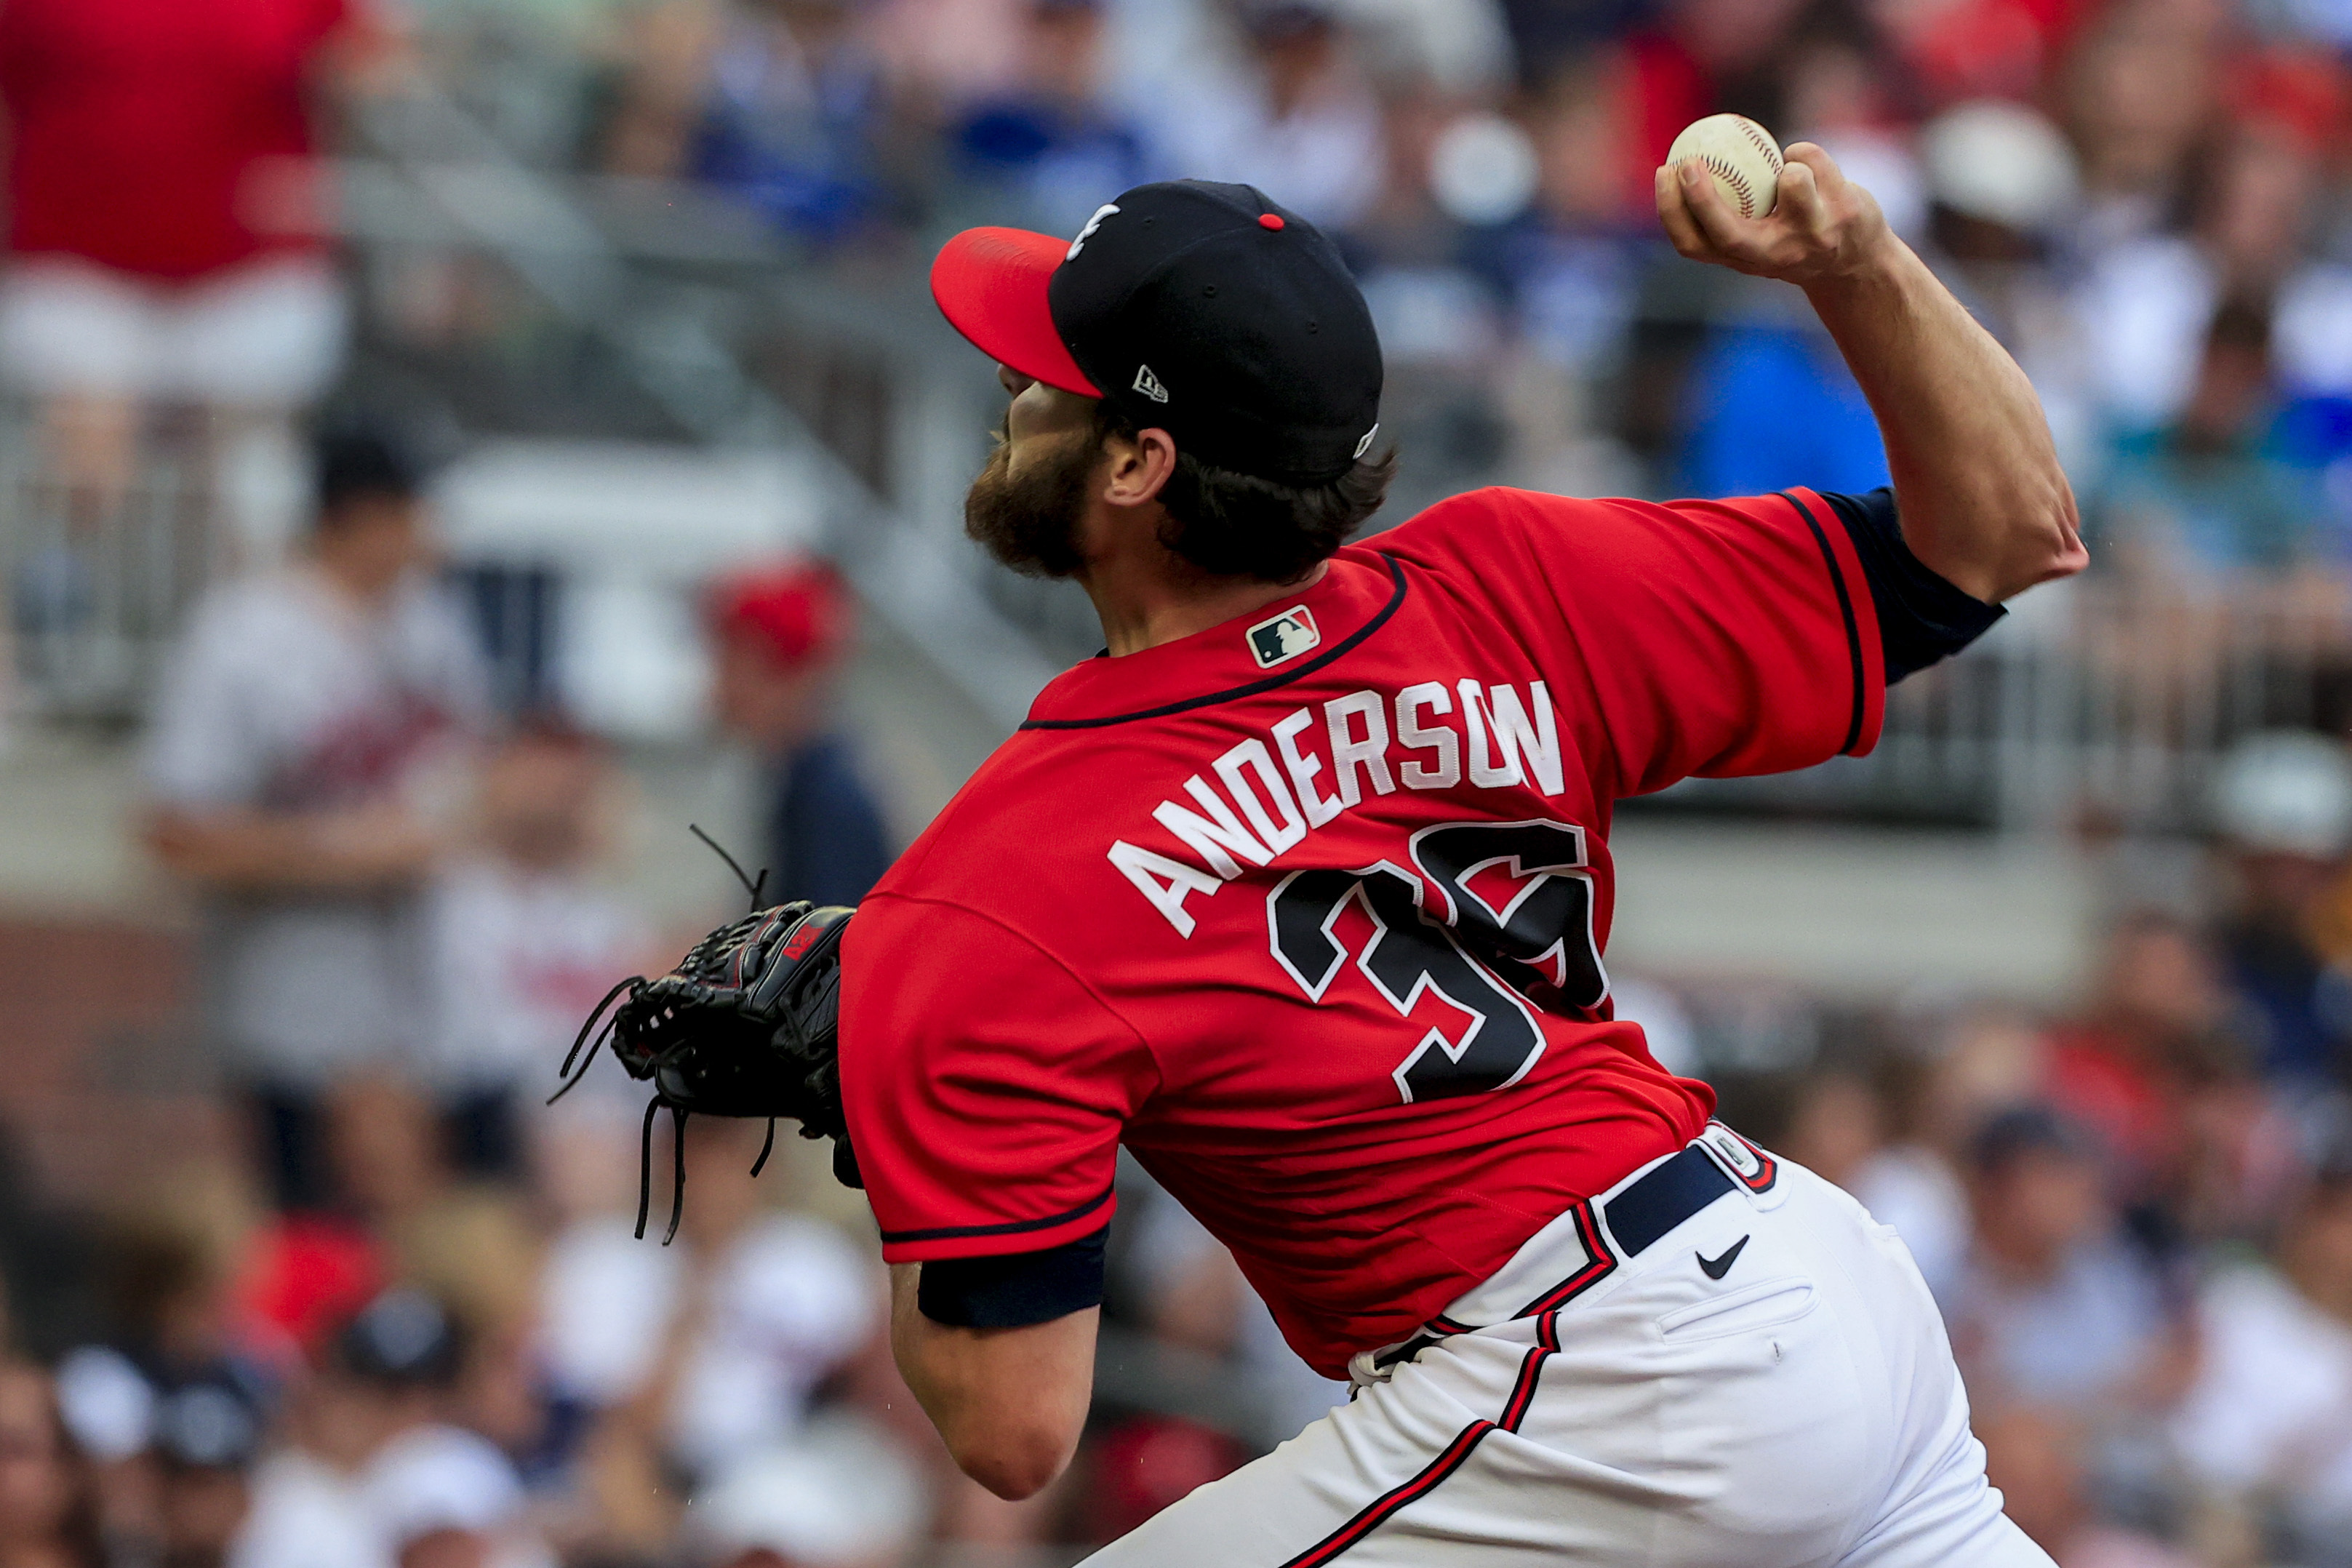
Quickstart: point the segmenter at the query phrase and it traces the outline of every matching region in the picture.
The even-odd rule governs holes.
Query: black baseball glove
[[[685,1121],[689,1114],[766,1118],[770,1135],[751,1173],[757,1175],[772,1150],[775,1119],[795,1119],[803,1137],[835,1139],[834,1173],[849,1186],[861,1186],[842,1110],[837,1058],[840,943],[853,910],[803,901],[761,909],[707,935],[667,975],[623,981],[592,1012],[564,1061],[559,1098],[580,1080],[604,1039],[631,1077],[654,1085],[641,1141],[641,1194],[635,1233],[645,1233],[650,1193],[652,1131],[656,1112],[668,1109],[674,1122],[674,1198],[667,1241],[676,1235],[683,1205]]]

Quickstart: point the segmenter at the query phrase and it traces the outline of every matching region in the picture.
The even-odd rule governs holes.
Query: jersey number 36
[[[1273,955],[1311,1002],[1321,1002],[1352,955],[1356,966],[1399,1016],[1407,1019],[1432,992],[1465,1016],[1453,1030],[1430,1026],[1391,1075],[1405,1102],[1489,1091],[1515,1084],[1531,1068],[1545,1045],[1530,996],[1540,996],[1548,1009],[1579,1011],[1599,1006],[1608,989],[1592,931],[1593,889],[1582,827],[1540,819],[1528,822],[1447,824],[1423,829],[1410,838],[1407,856],[1419,875],[1385,859],[1355,870],[1312,868],[1293,872],[1269,892],[1266,911]],[[1354,953],[1339,933],[1343,916],[1352,903],[1368,917],[1370,931]],[[1424,907],[1426,888],[1435,888],[1441,910]]]

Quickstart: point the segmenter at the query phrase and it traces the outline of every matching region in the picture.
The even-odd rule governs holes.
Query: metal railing
[[[1067,584],[1029,583],[994,567],[959,539],[960,497],[1001,403],[984,367],[923,308],[919,276],[815,265],[720,199],[688,185],[568,174],[535,166],[451,100],[425,92],[383,107],[370,124],[371,154],[342,165],[341,223],[363,293],[416,257],[461,256],[489,265],[555,329],[594,353],[637,427],[704,447],[781,450],[818,477],[825,537],[878,616],[926,652],[981,710],[1008,728],[1055,668],[1092,651],[1097,632],[1083,596]],[[1890,691],[1884,736],[1874,754],[1772,780],[1693,781],[1658,798],[1662,809],[1931,820],[2038,832],[2089,822],[2155,831],[2195,826],[2216,754],[2239,734],[2280,725],[2340,731],[2352,710],[2352,615],[2341,580],[2240,581],[2202,595],[2120,574],[2041,593],[1975,649]],[[161,645],[224,553],[195,443],[158,443],[121,504],[102,517],[78,516],[43,468],[22,417],[0,418],[0,556],[27,705],[50,712],[132,712]],[[443,371],[461,394],[479,365]]]
[[[29,715],[79,720],[121,720],[138,713],[169,638],[176,634],[197,594],[226,563],[231,548],[215,515],[216,489],[189,421],[163,414],[143,460],[110,495],[67,483],[51,464],[32,408],[14,401],[0,405],[0,578],[7,596],[0,610],[0,647],[9,647],[14,661],[13,705]]]
[[[2242,580],[2201,595],[2164,582],[2098,576],[2041,594],[2046,598],[1959,657],[1890,689],[1882,739],[1869,757],[1840,759],[1801,773],[1759,780],[1693,780],[1658,797],[1662,807],[1965,823],[2032,834],[2058,830],[2194,831],[2205,825],[2216,760],[2235,740],[2261,730],[2305,729],[2341,734],[2352,714],[2352,613],[2341,585],[2309,580]]]
[[[920,525],[889,492],[904,488],[936,513],[964,468],[923,463],[927,428],[942,416],[918,398],[892,397],[890,417],[914,422],[890,444],[908,458],[888,475],[861,471],[759,374],[751,353],[727,330],[748,320],[772,343],[792,320],[790,256],[740,216],[691,187],[566,176],[530,167],[450,100],[424,90],[376,107],[367,127],[372,153],[342,163],[338,218],[363,307],[404,265],[454,257],[482,265],[501,288],[530,301],[519,335],[540,334],[540,369],[517,376],[498,342],[471,358],[389,364],[394,377],[438,381],[443,402],[470,415],[481,402],[545,392],[572,404],[556,416],[605,434],[674,440],[693,447],[780,454],[812,479],[820,537],[882,620],[926,654],[982,714],[1009,731],[1057,666],[991,604],[952,531]],[[150,442],[118,503],[73,505],[44,465],[41,445],[20,410],[0,415],[0,567],[12,601],[0,632],[13,628],[19,705],[38,712],[127,718],[137,712],[163,644],[226,555],[213,477],[203,471],[202,443]],[[870,327],[850,352],[872,376],[903,345],[879,344]],[[943,416],[965,433],[958,455],[980,446],[984,425]],[[971,406],[968,377],[956,408]]]

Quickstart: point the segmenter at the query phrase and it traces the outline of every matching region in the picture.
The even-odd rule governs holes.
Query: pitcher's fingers
[[[1780,178],[1775,217],[1785,219],[1798,233],[1810,237],[1822,234],[1828,225],[1828,213],[1815,172],[1809,163],[1789,162]]]
[[[1791,166],[1801,164],[1811,170],[1818,184],[1833,185],[1844,178],[1843,172],[1826,150],[1811,142],[1797,142],[1790,144],[1783,152],[1784,163]]]
[[[1711,254],[1711,249],[1691,216],[1680,188],[1676,171],[1670,167],[1660,167],[1654,179],[1656,205],[1662,224],[1671,242],[1679,254],[1691,258],[1703,258]]]
[[[1742,251],[1751,247],[1741,233],[1742,219],[1732,209],[1712,173],[1694,163],[1683,165],[1678,182],[1679,194],[1707,244],[1717,250],[1727,252]]]

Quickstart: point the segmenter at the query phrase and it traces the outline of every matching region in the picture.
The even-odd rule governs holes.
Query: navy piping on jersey
[[[1823,492],[1821,498],[1841,520],[1853,543],[1877,614],[1885,681],[1889,686],[1966,647],[2005,616],[2005,610],[1968,595],[1916,558],[1904,536],[1896,502],[1890,486],[1857,496]]]
[[[1383,555],[1395,583],[1391,599],[1371,619],[1331,648],[1284,672],[1240,687],[1128,713],[1090,719],[1026,720],[1018,727],[1022,730],[1070,730],[1100,727],[1170,716],[1272,691],[1325,668],[1356,647],[1389,620],[1404,601],[1408,583],[1402,564],[1394,557]]]
[[[1107,1186],[1098,1195],[1064,1213],[1034,1219],[982,1226],[937,1227],[902,1231],[881,1230],[882,1241],[892,1244],[986,1237],[1027,1234],[1050,1229],[1078,1219],[1100,1208],[1110,1201],[1114,1189]]]
[[[1855,612],[1846,583],[1827,534],[1810,509],[1791,492],[1780,493],[1802,516],[1816,541],[1835,590],[1848,644],[1852,668],[1853,697],[1852,717],[1847,733],[1839,753],[1851,752],[1861,740],[1866,710],[1866,669]]]

